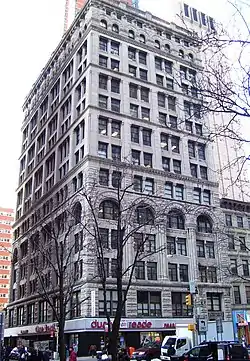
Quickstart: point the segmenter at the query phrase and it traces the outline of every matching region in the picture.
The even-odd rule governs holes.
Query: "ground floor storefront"
[[[154,318],[136,319],[122,318],[120,325],[120,332],[118,342],[121,346],[138,348],[145,340],[150,341],[162,341],[165,336],[170,335],[181,335],[185,333],[188,327],[188,324],[192,323],[192,319],[174,319]],[[96,345],[98,351],[104,345],[108,336],[107,330],[108,326],[105,318],[80,318],[78,319],[70,320],[66,322],[65,333],[65,339],[68,347],[73,346],[78,353],[78,356],[84,356],[88,355],[90,345]],[[21,344],[43,348],[48,347],[55,352],[56,344],[56,324],[40,325],[25,326],[13,328],[9,328],[5,330],[5,343],[13,346]]]
[[[232,312],[232,318],[233,322],[234,336],[235,340],[242,342],[243,342],[247,345],[250,345],[250,310],[235,310],[233,311]]]

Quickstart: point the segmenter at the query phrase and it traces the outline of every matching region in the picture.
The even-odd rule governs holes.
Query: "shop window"
[[[193,312],[192,307],[186,305],[185,296],[186,298],[186,293],[176,292],[172,292],[172,316],[175,317],[191,317],[193,316]]]
[[[160,292],[159,292],[137,291],[137,315],[140,316],[157,316],[161,317],[161,292]]]

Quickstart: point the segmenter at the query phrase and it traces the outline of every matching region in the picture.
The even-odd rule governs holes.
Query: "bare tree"
[[[140,180],[136,178],[132,181],[133,177],[133,166],[124,165],[114,168],[112,175],[112,180],[113,190],[98,185],[96,180],[97,176],[95,173],[92,178],[88,176],[88,182],[85,187],[80,193],[86,205],[86,210],[84,227],[90,240],[88,243],[88,252],[96,262],[97,272],[103,293],[104,301],[104,312],[107,320],[109,339],[109,351],[112,356],[113,361],[117,359],[117,340],[119,335],[120,323],[130,287],[134,285],[137,275],[137,268],[138,262],[145,260],[149,260],[157,254],[164,251],[166,244],[156,244],[154,236],[149,236],[160,232],[159,226],[165,223],[166,210],[166,206],[160,198],[155,193],[153,198],[154,188],[148,189],[144,188]],[[117,306],[112,314],[107,305],[107,293],[111,284],[116,285],[117,297]],[[110,251],[104,232],[105,226],[113,229],[115,237]],[[106,184],[106,179],[100,178],[100,183]],[[112,257],[111,270],[110,269],[109,257]]]
[[[39,231],[34,234],[31,240],[32,252],[32,256],[30,260],[31,270],[35,277],[35,282],[37,282],[37,291],[41,299],[45,301],[50,307],[53,313],[53,319],[57,322],[58,328],[57,333],[58,349],[60,361],[66,360],[65,345],[65,339],[64,335],[66,319],[70,316],[79,315],[81,305],[87,298],[83,299],[79,298],[76,292],[79,289],[78,284],[82,276],[83,266],[81,258],[81,253],[83,242],[80,221],[82,209],[81,204],[77,201],[71,210],[70,205],[54,213],[50,219],[39,227]]]

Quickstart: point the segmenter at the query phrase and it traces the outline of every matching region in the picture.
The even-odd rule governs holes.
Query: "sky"
[[[5,1],[1,0],[0,23],[1,45],[0,70],[1,74],[0,81],[0,104],[1,108],[0,123],[0,206],[15,208],[16,198],[15,190],[17,186],[19,169],[19,163],[18,158],[20,154],[21,144],[21,127],[23,119],[22,107],[24,100],[56,46],[59,42],[63,33],[64,12],[65,0],[19,0]],[[211,0],[207,1],[193,0],[186,2],[214,17],[218,18],[225,14],[225,0]],[[168,0],[140,0],[140,9],[147,10],[162,18],[167,18],[169,4]]]

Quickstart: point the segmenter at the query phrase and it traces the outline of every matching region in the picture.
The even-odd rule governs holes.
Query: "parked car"
[[[134,360],[141,361],[143,360],[150,361],[153,359],[160,358],[161,350],[161,343],[157,342],[149,342],[144,346],[136,350],[132,353],[131,359]]]
[[[173,357],[172,360],[179,361],[237,361],[241,361],[249,359],[247,348],[241,344],[233,341],[225,341],[217,342],[204,342],[198,346],[194,347],[179,357]]]

